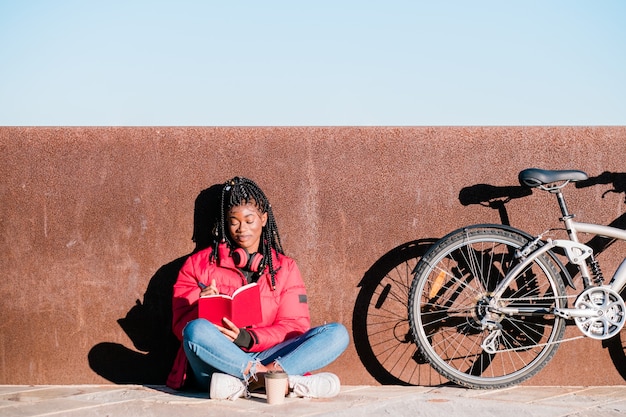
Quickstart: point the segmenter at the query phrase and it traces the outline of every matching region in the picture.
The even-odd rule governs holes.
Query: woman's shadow
[[[171,261],[159,268],[151,279],[145,292],[143,302],[137,299],[135,304],[124,317],[116,321],[131,340],[135,350],[118,343],[104,342],[95,345],[89,352],[88,359],[91,369],[104,378],[114,383],[123,384],[164,385],[169,373],[180,344],[172,331],[172,300],[173,286],[176,281],[179,271],[190,254]],[[201,192],[195,200],[193,239],[195,243],[194,253],[209,246],[214,242],[212,229],[219,219],[222,184],[215,184]]]

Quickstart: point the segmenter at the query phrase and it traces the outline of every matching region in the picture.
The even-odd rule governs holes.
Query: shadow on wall
[[[389,251],[374,263],[365,274],[358,285],[360,289],[355,304],[352,321],[353,339],[357,353],[366,370],[382,385],[439,385],[445,381],[434,372],[422,357],[416,346],[409,326],[408,315],[408,306],[409,292],[413,276],[413,270],[421,257],[437,239],[422,239],[405,243]]]
[[[394,248],[375,262],[365,274],[359,284],[360,290],[356,300],[353,316],[352,328],[355,347],[361,361],[370,374],[381,384],[437,386],[448,382],[430,367],[418,348],[412,335],[408,319],[409,294],[415,268],[421,258],[437,240],[432,238],[411,241]],[[501,223],[510,226],[506,205],[514,199],[527,197],[533,193],[530,188],[518,186],[495,186],[487,184],[478,184],[461,189],[458,199],[463,206],[478,204],[498,211]],[[615,367],[626,381],[626,330],[612,338],[602,342],[607,349]],[[577,189],[602,184],[612,184],[613,188],[603,194],[613,193],[626,193],[626,174],[607,172],[576,184]],[[602,237],[595,237],[586,242],[599,255],[615,241]],[[626,213],[609,223],[614,227],[626,229]],[[573,278],[578,271],[573,264],[567,264],[567,268]],[[626,298],[626,288],[621,295]]]
[[[616,369],[624,380],[626,380],[626,330],[623,329],[620,333],[610,339],[602,341],[602,346],[607,349]],[[626,173],[620,173],[604,172],[598,176],[576,183],[576,188],[582,188],[604,184],[611,184],[612,188],[606,191],[602,195],[603,199],[608,193],[622,193],[626,194]],[[589,241],[585,243],[592,248],[596,254],[599,254],[613,244],[616,240],[600,236],[596,236]],[[626,229],[626,212],[611,222],[609,226]],[[622,298],[626,300],[626,288],[624,288],[621,293]],[[568,265],[571,271],[572,265]]]
[[[117,343],[107,342],[99,343],[90,350],[88,358],[91,369],[109,381],[119,384],[149,384],[164,385],[179,347],[179,342],[172,332],[172,300],[173,286],[176,281],[179,271],[190,254],[163,265],[151,278],[145,293],[143,303],[139,300],[118,323],[133,343],[135,350]],[[202,191],[195,200],[193,238],[195,245],[193,253],[205,248],[213,243],[212,229],[219,217],[219,210],[222,185],[216,184]]]
[[[436,386],[448,382],[431,368],[417,347],[411,333],[408,317],[409,294],[415,268],[420,259],[437,240],[436,238],[426,238],[405,243],[389,251],[374,263],[366,273],[358,285],[360,289],[355,305],[352,324],[353,338],[358,355],[368,372],[381,384]],[[478,184],[461,190],[459,198],[462,205],[478,204],[498,210],[503,224],[509,225],[509,219],[505,205],[513,199],[531,195],[531,190],[520,186],[500,187],[484,184]]]

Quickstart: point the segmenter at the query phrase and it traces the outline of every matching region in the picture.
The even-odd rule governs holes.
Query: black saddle
[[[576,182],[579,181],[587,180],[588,176],[585,172],[578,170],[546,170],[535,168],[529,168],[520,172],[518,177],[521,184],[532,188],[547,184],[564,181]]]

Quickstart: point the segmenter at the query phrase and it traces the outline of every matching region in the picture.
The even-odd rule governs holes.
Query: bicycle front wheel
[[[529,241],[528,235],[514,229],[495,226],[465,228],[451,233],[433,246],[418,265],[409,295],[409,321],[415,341],[433,368],[450,381],[471,388],[500,388],[519,383],[536,374],[554,355],[565,330],[565,320],[551,313],[556,308],[565,305],[565,288],[554,261],[546,254],[539,256],[513,280],[498,300],[493,300],[492,293],[510,270],[522,260],[515,253]]]

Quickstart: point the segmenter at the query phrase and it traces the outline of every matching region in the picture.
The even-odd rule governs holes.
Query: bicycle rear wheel
[[[409,296],[409,320],[414,339],[433,368],[450,381],[471,388],[501,388],[522,382],[535,374],[547,364],[556,351],[565,329],[565,320],[551,313],[555,307],[563,307],[565,290],[563,282],[553,260],[545,254],[537,258],[509,285],[498,303],[499,307],[515,307],[524,309],[524,314],[503,314],[490,307],[492,292],[510,270],[520,262],[515,252],[529,241],[528,235],[514,229],[494,225],[461,229],[448,235],[433,246],[418,265]]]

